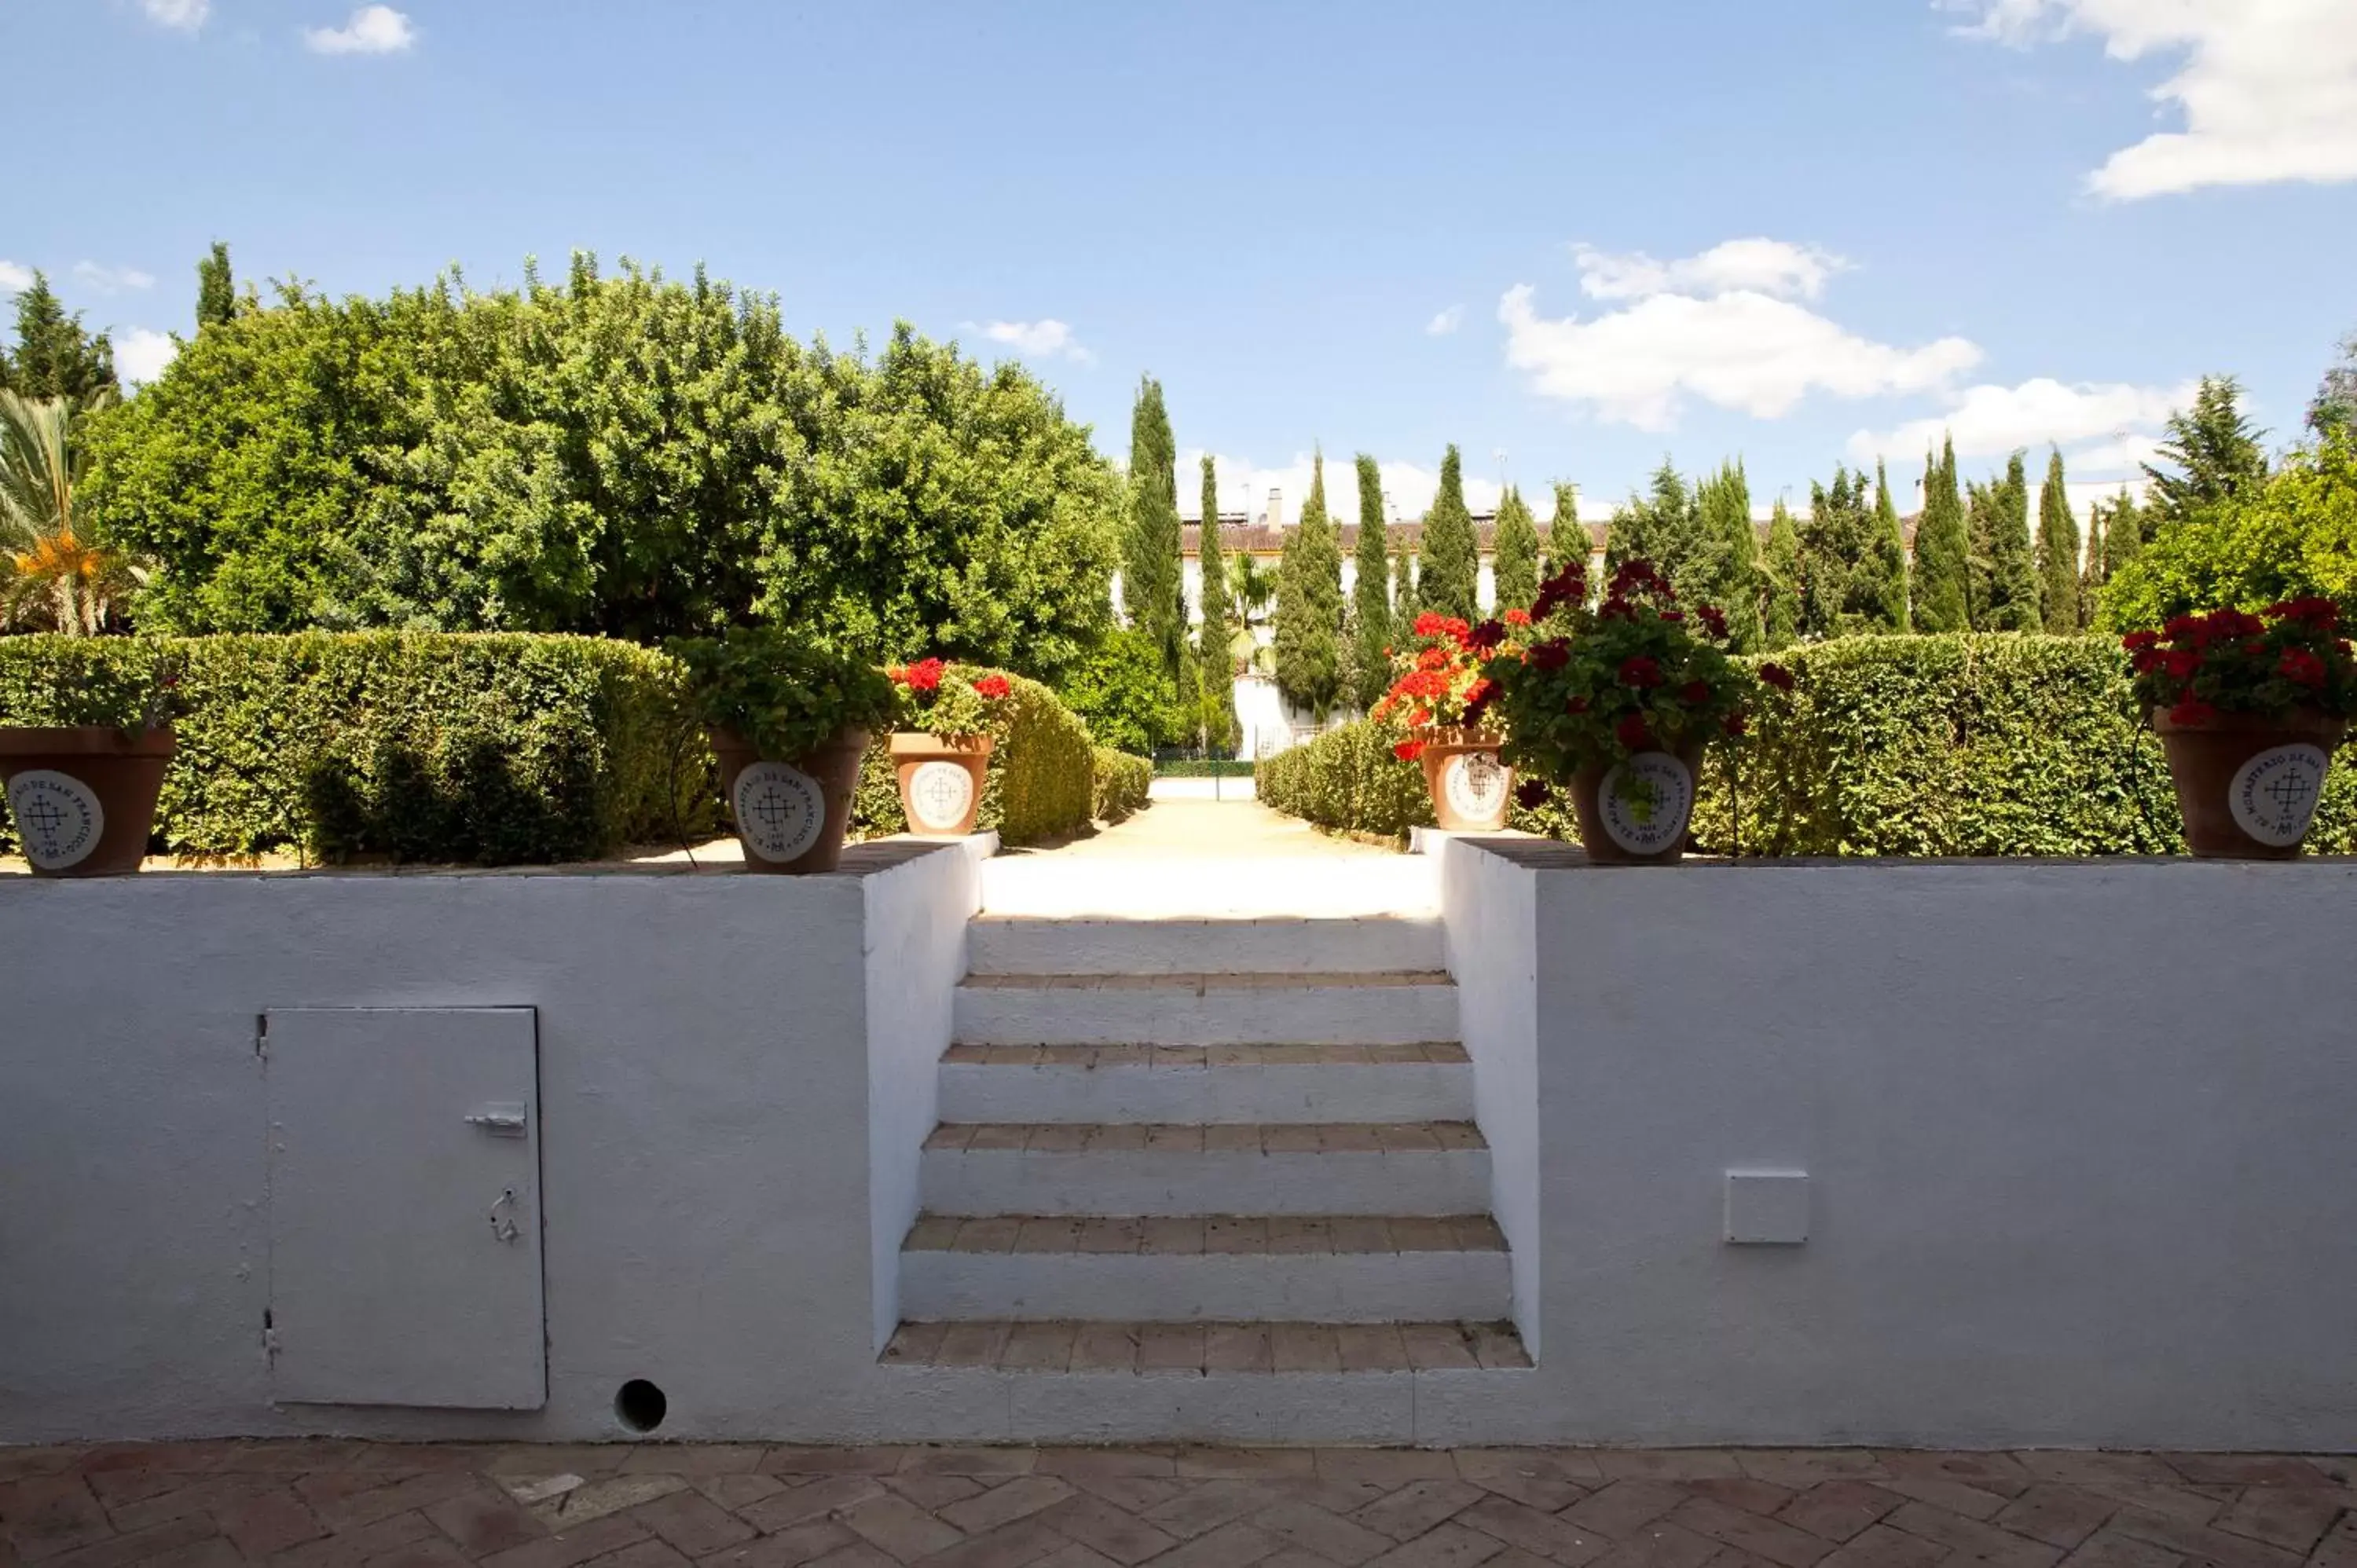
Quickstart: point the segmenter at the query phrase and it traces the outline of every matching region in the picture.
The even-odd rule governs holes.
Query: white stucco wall
[[[493,873],[409,875],[168,875],[79,882],[0,878],[0,1101],[10,1121],[0,1152],[0,1441],[313,1431],[565,1437],[621,1435],[610,1404],[622,1380],[653,1378],[672,1405],[662,1435],[844,1437],[1004,1422],[1003,1401],[946,1401],[920,1378],[885,1376],[874,1355],[914,1178],[923,1122],[979,875],[974,857],[954,849],[923,854],[868,876]],[[538,1011],[549,1399],[545,1411],[511,1414],[273,1406],[262,1334],[269,1296],[263,1064],[253,1047],[257,1015],[275,1007],[531,1005]],[[870,1160],[870,1108],[893,1141]],[[383,1267],[356,1235],[350,1267]]]
[[[2345,955],[2357,865],[2158,862],[1776,864],[1534,871],[1544,1351],[1525,1390],[1469,1397],[1457,1412],[1419,1397],[1418,1440],[1910,1444],[2344,1450],[2357,1444],[2357,1367],[2347,1304],[2357,1299],[2357,1190],[2350,1156],[2357,1104],[2349,1039],[2357,981]],[[1734,1247],[1721,1240],[1725,1172],[1747,1166],[1806,1170],[1811,1185],[1809,1239],[1800,1247]],[[1477,1071],[1523,1081],[1482,1003],[1467,998]],[[1504,1167],[1517,1124],[1491,1121],[1500,1086],[1482,1082],[1483,1123]],[[1451,947],[1500,929],[1487,897]],[[1464,971],[1517,983],[1511,965],[1492,955]],[[1499,858],[1458,840],[1444,856]]]

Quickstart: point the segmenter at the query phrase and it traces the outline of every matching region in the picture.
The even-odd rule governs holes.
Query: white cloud
[[[34,269],[0,258],[0,292],[15,293],[31,287],[35,279]]]
[[[1465,306],[1461,304],[1455,304],[1437,313],[1428,322],[1425,329],[1426,333],[1432,336],[1444,336],[1455,333],[1461,324],[1465,314]]]
[[[314,52],[331,55],[398,53],[409,49],[416,39],[415,30],[406,16],[386,5],[368,5],[356,9],[343,27],[304,29],[305,45]]]
[[[1764,419],[1786,415],[1813,390],[1852,398],[1938,390],[1980,361],[1979,348],[1953,336],[1910,349],[1862,338],[1797,304],[1748,287],[1705,296],[1652,292],[1625,309],[1592,319],[1542,317],[1533,306],[1533,287],[1518,284],[1500,300],[1499,317],[1508,329],[1507,363],[1529,373],[1534,392],[1593,412],[1601,418],[1658,432],[1674,426],[1687,395]]]
[[[156,280],[153,275],[135,268],[104,266],[89,261],[76,263],[71,270],[73,277],[84,286],[98,293],[111,295],[125,290],[144,290],[153,287]]]
[[[134,328],[122,335],[113,345],[117,370],[124,380],[135,384],[143,384],[156,380],[178,352],[179,343],[168,334],[145,328]]]
[[[1094,363],[1095,354],[1078,342],[1068,324],[1051,317],[1034,322],[994,321],[978,325],[966,322],[966,328],[978,331],[988,340],[1008,346],[1023,356],[1039,359],[1064,358],[1082,364]]]
[[[2190,405],[2197,387],[2190,383],[2167,388],[2113,383],[2069,383],[2040,377],[2014,386],[1975,385],[1956,395],[1946,413],[1912,421],[1883,435],[1861,429],[1847,446],[1852,460],[1866,464],[1880,455],[1903,465],[1953,435],[1959,457],[1996,458],[2018,449],[2061,446],[2071,471],[2093,475],[2135,474],[2155,449],[2158,429],[2171,411]]]
[[[1756,237],[1725,242],[1695,257],[1663,263],[1642,252],[1611,253],[1581,243],[1572,247],[1584,294],[1601,300],[1641,299],[1663,294],[1709,295],[1749,291],[1779,297],[1817,298],[1830,276],[1851,266],[1845,259],[1819,248]]]
[[[1961,31],[2020,48],[2076,33],[2099,36],[2110,58],[2126,62],[2160,54],[2182,65],[2148,94],[2182,119],[2183,129],[2159,132],[2118,151],[2088,177],[2088,189],[2107,199],[2129,200],[2204,188],[2289,181],[2325,183],[2357,179],[2357,12],[2347,0],[1939,0],[1944,8],[1973,14],[1977,19]]]
[[[200,28],[210,15],[210,0],[141,0],[142,9],[150,20],[167,27],[192,32]]]

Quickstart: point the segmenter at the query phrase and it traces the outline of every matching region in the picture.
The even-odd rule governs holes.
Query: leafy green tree
[[[1974,604],[1975,629],[2038,631],[2043,627],[2040,605],[2040,583],[2030,540],[2025,454],[2017,450],[2010,457],[2005,478],[1988,488],[1975,487],[1975,515],[1981,532],[1975,540],[1975,566],[1986,561],[1986,596]]]
[[[1459,453],[1452,443],[1445,452],[1437,496],[1426,517],[1422,530],[1417,575],[1420,604],[1424,609],[1469,620],[1480,619],[1478,538],[1463,494]]]
[[[2139,553],[2115,568],[2104,595],[2099,624],[2114,631],[2158,627],[2170,617],[2227,605],[2253,611],[2281,599],[2316,595],[2335,599],[2346,617],[2357,618],[2357,433],[2328,432],[2313,449],[2296,453],[2265,483],[2163,528]]]
[[[1708,599],[1717,589],[1718,563],[1693,493],[1667,456],[1653,475],[1648,494],[1633,496],[1613,514],[1608,530],[1605,566],[1611,573],[1631,559],[1646,559],[1669,580],[1681,596]]]
[[[1361,712],[1372,707],[1391,684],[1386,649],[1392,645],[1392,607],[1388,538],[1378,464],[1372,456],[1361,453],[1356,459],[1359,520],[1355,551],[1351,629],[1353,649],[1351,696]]]
[[[1207,453],[1200,458],[1200,521],[1199,527],[1199,564],[1200,622],[1195,660],[1205,745],[1225,750],[1233,748],[1238,724],[1233,701],[1233,630],[1221,532],[1214,458]]]
[[[198,328],[230,321],[235,314],[236,301],[229,248],[226,242],[216,241],[211,246],[210,255],[198,263],[199,290],[196,314]]]
[[[2050,449],[2049,468],[2040,496],[2036,564],[2040,581],[2040,604],[2041,627],[2050,631],[2061,632],[2076,629],[2081,624],[2078,593],[2081,566],[2079,529],[2069,501],[2063,460],[2058,447]]]
[[[1312,485],[1299,521],[1286,541],[1278,569],[1275,635],[1275,677],[1280,694],[1296,707],[1308,709],[1322,722],[1342,698],[1343,656],[1340,642],[1343,617],[1339,542],[1327,511],[1321,452],[1314,456]]]
[[[30,400],[65,399],[86,408],[120,393],[109,336],[103,332],[90,334],[82,328],[81,313],[67,314],[42,273],[35,271],[32,284],[16,295],[14,347],[0,345],[0,389]]]
[[[1498,609],[1528,607],[1537,596],[1539,579],[1539,542],[1534,516],[1515,488],[1509,488],[1502,498],[1497,514],[1493,542],[1493,603]]]
[[[1787,505],[1780,497],[1772,510],[1764,564],[1764,649],[1771,652],[1792,645],[1802,635],[1803,618],[1804,565],[1800,533]]]
[[[1757,532],[1751,517],[1748,478],[1741,463],[1724,463],[1718,472],[1697,482],[1695,502],[1708,551],[1708,569],[1699,575],[1708,579],[1696,585],[1706,601],[1722,607],[1727,618],[1730,646],[1738,652],[1756,652],[1762,647],[1765,635],[1761,607],[1763,579],[1760,564]]]
[[[2104,537],[2104,578],[2106,587],[2121,575],[2126,566],[2141,553],[2145,543],[2145,521],[2134,499],[2125,485],[2107,513]]]
[[[2357,333],[2353,333],[2340,345],[2341,360],[2326,372],[2307,415],[2309,430],[2319,438],[2357,429]]]
[[[1540,575],[1543,581],[1553,577],[1573,560],[1587,564],[1591,541],[1586,526],[1578,521],[1577,485],[1567,481],[1555,481],[1553,486],[1554,505],[1542,555]]]
[[[1953,437],[1949,437],[1937,459],[1927,456],[1924,499],[1915,536],[1910,620],[1913,630],[1927,633],[1960,632],[1971,627],[1968,591],[1970,549],[1964,508],[1959,489]]]
[[[556,285],[529,269],[522,288],[477,295],[454,276],[380,300],[331,301],[296,287],[198,334],[158,381],[95,427],[86,510],[101,533],[157,564],[139,610],[156,628],[201,632],[370,627],[577,631],[648,640],[765,621],[801,626],[883,659],[941,653],[1057,681],[1093,650],[1111,624],[1109,584],[1123,539],[1121,482],[1053,398],[1017,364],[987,370],[901,325],[874,362],[786,337],[773,300],[698,276],[683,283],[630,266],[608,278],[585,253]]]
[[[1143,629],[1161,653],[1166,669],[1175,680],[1182,656],[1187,624],[1180,557],[1180,528],[1176,499],[1175,443],[1158,381],[1143,376],[1134,405],[1128,489],[1129,530],[1124,559],[1123,596],[1132,625]]]
[[[2192,410],[2174,412],[2166,423],[2167,436],[2158,450],[2167,467],[2144,466],[2150,483],[2147,504],[2152,514],[2147,543],[2161,531],[2208,508],[2251,495],[2265,484],[2269,470],[2259,431],[2240,411],[2240,387],[2233,377],[2204,377],[2200,383]]]
[[[1115,628],[1109,629],[1092,652],[1068,671],[1057,692],[1063,702],[1083,719],[1096,743],[1139,755],[1148,755],[1157,746],[1178,744],[1194,737],[1196,715],[1180,685],[1162,667],[1159,650],[1142,628]]]
[[[1813,638],[1901,631],[1904,628],[1905,584],[1903,550],[1897,538],[1898,519],[1889,501],[1887,481],[1878,485],[1878,497],[1870,503],[1867,476],[1838,466],[1832,486],[1813,484],[1811,515],[1799,528],[1802,629]]]

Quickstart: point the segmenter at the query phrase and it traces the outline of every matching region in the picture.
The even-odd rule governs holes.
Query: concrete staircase
[[[1511,1326],[1507,1245],[1490,1214],[1490,1154],[1473,1120],[1472,1067],[1458,1040],[1457,992],[1445,972],[1438,921],[1406,918],[1127,920],[983,916],[969,928],[969,975],[956,998],[955,1041],[939,1066],[940,1122],[921,1153],[921,1213],[901,1258],[902,1325],[883,1356],[887,1363],[1071,1373],[1199,1374],[1395,1372],[1529,1366]]]

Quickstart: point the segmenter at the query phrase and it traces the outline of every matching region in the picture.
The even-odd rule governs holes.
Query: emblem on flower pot
[[[716,728],[709,735],[748,870],[803,875],[834,870],[839,864],[861,763],[870,737],[865,729],[848,729],[791,760],[765,757],[757,745],[732,730]]]
[[[1631,560],[1611,577],[1600,604],[1589,605],[1584,564],[1574,561],[1544,585],[1523,626],[1495,639],[1484,672],[1496,693],[1488,709],[1507,735],[1503,757],[1527,774],[1517,798],[1534,810],[1557,790],[1568,791],[1580,841],[1592,861],[1624,865],[1663,865],[1681,860],[1691,833],[1700,761],[1707,743],[1741,737],[1755,679],[1723,651],[1729,632],[1722,612],[1710,606],[1680,607],[1672,586],[1643,560]],[[1792,676],[1773,664],[1761,667],[1758,680],[1790,690]]]
[[[2278,603],[2255,616],[2232,608],[2177,618],[2161,629],[2126,637],[2139,696],[2168,757],[2190,853],[2200,858],[2285,859],[2298,856],[2321,799],[2331,753],[2340,744],[2357,702],[2357,669],[2331,600],[2311,597]]]
[[[988,728],[1013,690],[1009,677],[994,671],[976,672],[935,658],[886,671],[900,690],[903,712],[923,727],[894,733],[888,744],[909,832],[922,837],[962,837],[971,833],[980,810],[994,741]]]
[[[1512,770],[1498,759],[1498,736],[1456,726],[1432,731],[1418,754],[1438,827],[1453,832],[1494,832],[1503,827],[1512,800]]]

